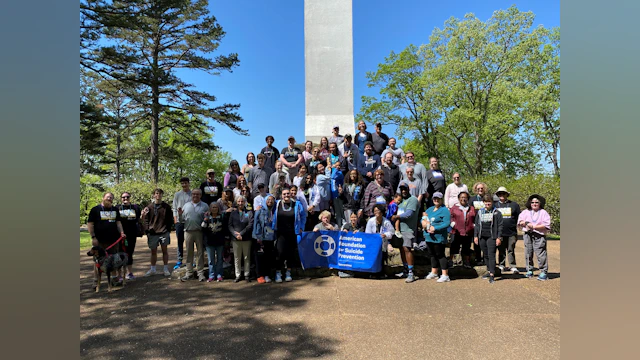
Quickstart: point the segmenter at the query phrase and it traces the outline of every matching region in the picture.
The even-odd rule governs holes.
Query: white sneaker
[[[275,282],[277,283],[281,283],[283,282],[281,273],[277,271],[276,276]]]
[[[285,282],[289,282],[293,280],[292,279],[290,271],[286,271]]]
[[[519,274],[519,270],[515,267],[513,267],[509,270],[514,274]]]
[[[449,276],[442,275],[437,281],[439,283],[446,282],[450,282],[450,280]]]
[[[167,269],[164,269],[163,274],[164,272],[164,276],[169,277],[171,276],[171,272]]]
[[[272,282],[272,281],[269,276],[265,276],[264,279],[265,279],[265,283],[269,283]]]
[[[430,272],[425,278],[425,279],[429,280],[433,279],[437,279],[438,278],[438,274]]]
[[[506,270],[504,269],[506,268],[502,265],[499,265],[498,268],[502,271]]]
[[[402,234],[401,232],[396,230],[395,232],[395,236],[398,238],[403,238]]]
[[[147,271],[144,275],[144,277],[149,277],[153,275],[157,275],[156,270],[153,270],[151,269]]]

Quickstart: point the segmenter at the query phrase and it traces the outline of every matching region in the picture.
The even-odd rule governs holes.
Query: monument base
[[[355,130],[354,115],[307,115],[305,118],[305,141],[311,141],[315,144],[319,144],[322,137],[325,136],[328,138],[332,135],[332,130],[335,125],[340,126],[340,134],[343,136],[349,132],[352,136],[355,134]]]

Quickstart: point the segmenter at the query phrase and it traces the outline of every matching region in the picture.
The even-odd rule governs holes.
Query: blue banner
[[[336,231],[319,231],[317,232],[303,232],[302,236],[298,238],[298,247],[300,258],[303,268],[309,268],[320,267],[367,272],[377,272],[381,271],[382,252],[382,239],[380,234],[355,233]]]

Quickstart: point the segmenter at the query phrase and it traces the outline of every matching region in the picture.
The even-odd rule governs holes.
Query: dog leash
[[[106,248],[105,250],[106,256],[107,258],[111,256],[112,255],[108,253],[108,250],[124,239],[125,238],[121,236],[118,240],[111,245]],[[95,265],[98,269],[100,268],[100,264],[96,262]],[[126,247],[125,250],[126,252]],[[124,248],[124,245],[123,246]]]

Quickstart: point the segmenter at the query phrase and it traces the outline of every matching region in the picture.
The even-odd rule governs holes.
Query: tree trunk
[[[116,138],[116,148],[115,155],[116,175],[116,184],[120,184],[120,159],[121,139],[121,135],[117,133]]]

